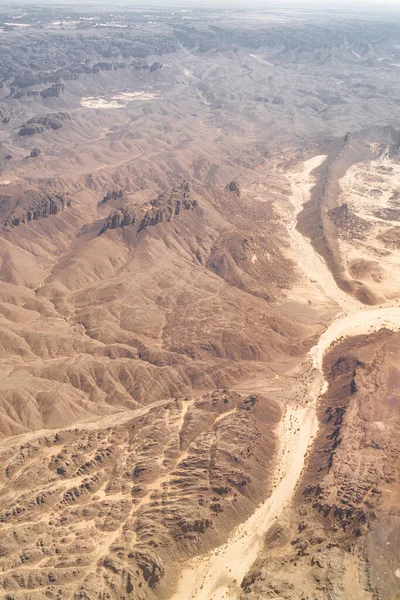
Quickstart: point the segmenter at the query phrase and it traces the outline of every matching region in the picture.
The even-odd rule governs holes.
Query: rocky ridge
[[[7,216],[3,222],[3,229],[7,229],[54,215],[55,215],[71,206],[71,200],[67,195],[60,193],[52,193],[44,191],[37,191],[30,194],[23,194],[15,199],[15,209]],[[6,197],[0,195],[0,202],[7,202]]]
[[[70,120],[70,115],[65,112],[60,112],[58,113],[52,113],[42,116],[37,116],[32,118],[22,125],[18,135],[21,136],[28,136],[36,134],[41,133],[47,129],[56,130],[61,129],[65,121]]]
[[[100,231],[100,235],[109,229],[114,229],[131,225],[138,223],[138,232],[147,227],[156,225],[163,222],[169,222],[183,210],[188,210],[195,209],[198,205],[198,200],[190,198],[190,186],[187,182],[171,191],[162,192],[156,199],[150,201],[150,207],[146,204],[141,207],[119,207],[108,216],[104,225]],[[109,198],[116,198],[115,192]]]

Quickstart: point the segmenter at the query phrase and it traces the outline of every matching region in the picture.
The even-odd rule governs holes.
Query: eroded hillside
[[[298,600],[392,599],[399,595],[398,530],[398,368],[400,313],[398,219],[400,26],[397,16],[367,14],[360,27],[358,13],[255,11],[141,11],[34,7],[0,11],[0,529],[0,585],[6,600],[234,600],[270,597]]]

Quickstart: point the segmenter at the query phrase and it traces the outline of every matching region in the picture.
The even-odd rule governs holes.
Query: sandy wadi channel
[[[183,571],[176,594],[172,595],[172,600],[209,600],[238,599],[241,592],[240,583],[256,559],[263,546],[265,534],[291,500],[303,469],[307,452],[317,432],[316,410],[318,398],[327,390],[328,384],[323,375],[323,359],[329,348],[336,342],[345,337],[371,333],[384,327],[394,331],[400,330],[400,308],[396,306],[387,306],[375,309],[363,309],[359,302],[349,297],[337,287],[333,278],[325,263],[315,252],[310,242],[296,230],[297,216],[308,199],[313,185],[312,171],[323,162],[326,156],[318,156],[304,162],[302,169],[290,174],[292,193],[291,202],[293,206],[292,222],[287,226],[292,248],[298,257],[298,263],[305,274],[317,279],[327,296],[336,302],[342,310],[308,354],[309,369],[313,375],[306,406],[288,406],[279,427],[280,448],[276,463],[275,487],[270,497],[262,503],[248,520],[238,527],[226,543],[212,552],[191,561]]]

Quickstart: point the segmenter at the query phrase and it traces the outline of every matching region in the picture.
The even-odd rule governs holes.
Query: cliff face
[[[124,227],[135,223],[136,219],[135,209],[133,208],[129,210],[121,207],[116,210],[110,213],[106,220],[104,225],[99,234],[105,233],[104,232],[109,229],[115,229],[120,227]]]
[[[19,226],[20,224],[27,223],[57,214],[66,208],[71,206],[71,201],[67,196],[63,194],[40,191],[26,190],[13,197],[4,195],[0,197],[0,220],[2,221],[3,229]],[[1,208],[9,208],[3,219],[1,219]]]
[[[110,229],[114,229],[131,225],[138,223],[138,232],[149,226],[154,226],[162,222],[169,222],[175,217],[179,215],[182,210],[190,210],[196,208],[198,204],[197,200],[191,198],[190,193],[190,187],[188,183],[185,183],[171,191],[164,192],[155,199],[150,202],[150,205],[146,204],[141,207],[131,207],[127,208],[121,207],[110,213],[100,233],[101,234]]]
[[[42,116],[34,117],[26,122],[21,128],[18,135],[21,136],[26,136],[33,135],[38,133],[42,133],[44,130],[49,129],[55,130],[60,129],[63,125],[64,121],[70,120],[69,114],[64,112],[60,112],[58,113],[52,113]]]
[[[60,96],[64,90],[64,84],[58,83],[56,83],[50,87],[45,89],[40,92],[40,96],[43,98],[54,97],[60,97]]]

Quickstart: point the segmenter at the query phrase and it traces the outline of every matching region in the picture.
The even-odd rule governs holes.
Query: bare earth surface
[[[130,9],[88,6],[0,8],[0,461],[0,596],[6,600],[350,600],[398,600],[400,593],[399,455],[400,407],[400,150],[400,22],[395,12],[366,13],[334,10],[202,10]]]

